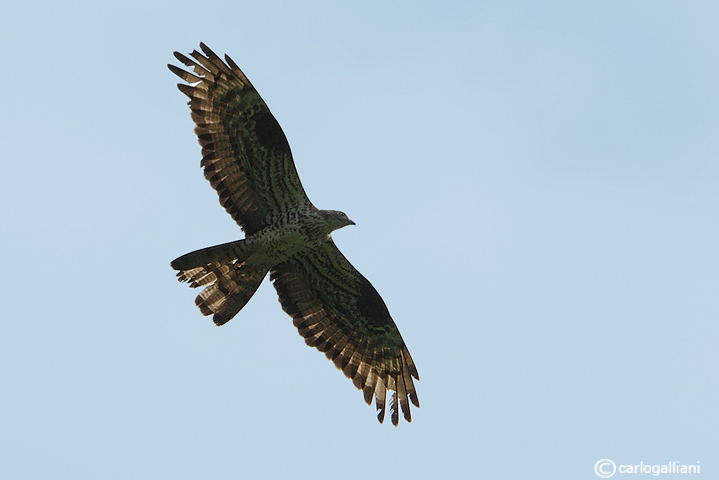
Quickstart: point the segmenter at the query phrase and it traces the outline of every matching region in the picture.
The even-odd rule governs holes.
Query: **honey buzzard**
[[[204,315],[212,315],[216,325],[224,325],[241,310],[269,272],[283,309],[290,316],[306,343],[324,353],[364,394],[365,401],[370,404],[374,396],[380,422],[384,420],[387,390],[391,392],[390,417],[393,424],[398,425],[400,408],[406,421],[411,421],[410,403],[420,407],[412,378],[419,379],[414,362],[383,300],[371,284],[350,263],[333,243],[330,232],[354,223],[343,212],[317,209],[309,200],[300,182],[286,138],[280,126],[249,80],[228,55],[224,61],[201,42],[202,53],[194,51],[187,57],[175,51],[174,56],[189,69],[168,65],[170,70],[186,82],[177,86],[188,98],[195,129],[202,150],[204,175],[219,195],[220,203],[245,232],[244,239],[191,252],[172,261],[171,265],[181,282],[188,282],[191,287],[204,287],[195,302]]]

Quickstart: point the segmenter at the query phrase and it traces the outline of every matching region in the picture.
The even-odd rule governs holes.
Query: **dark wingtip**
[[[185,71],[176,66],[171,64],[167,64],[168,69],[173,73],[178,76],[182,78],[186,73]]]
[[[174,51],[173,54],[176,59],[182,63],[186,65],[191,62],[186,56],[181,53],[177,51]]]
[[[225,59],[229,66],[234,70],[240,70],[236,63],[232,60],[229,55],[225,54]]]
[[[200,47],[201,49],[205,54],[208,58],[214,57],[219,58],[215,53],[215,52],[210,49],[204,42],[200,42]]]
[[[405,408],[403,405],[402,410],[402,412],[405,420],[409,423],[411,423],[411,412],[409,407],[408,404]]]
[[[190,98],[193,98],[194,94],[194,87],[186,84],[177,84],[177,88],[183,93]]]

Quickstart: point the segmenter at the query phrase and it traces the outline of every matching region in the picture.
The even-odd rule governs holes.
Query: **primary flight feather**
[[[175,51],[174,56],[191,71],[168,65],[169,69],[185,82],[177,87],[190,98],[189,105],[203,156],[201,163],[206,178],[219,195],[220,203],[245,232],[245,239],[191,252],[172,261],[171,266],[178,271],[178,278],[192,287],[204,287],[195,300],[203,315],[212,315],[216,325],[223,325],[235,316],[251,298],[268,272],[284,311],[289,314],[306,343],[323,352],[364,394],[365,401],[370,404],[374,396],[380,422],[384,420],[388,390],[391,422],[398,425],[400,408],[406,421],[411,421],[410,403],[420,407],[412,378],[419,379],[416,367],[384,302],[372,285],[350,263],[333,243],[330,232],[354,223],[341,211],[317,209],[309,200],[300,182],[285,135],[267,106],[239,67],[225,54],[225,62],[201,42],[202,53],[193,50],[189,58]]]

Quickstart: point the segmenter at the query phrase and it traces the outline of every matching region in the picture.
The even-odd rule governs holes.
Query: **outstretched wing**
[[[391,420],[395,426],[398,422],[398,401],[405,419],[411,421],[409,401],[419,408],[419,404],[412,377],[419,379],[415,365],[383,300],[371,284],[348,261],[330,239],[320,247],[299,258],[294,258],[271,269],[271,279],[278,293],[283,309],[290,315],[306,343],[325,353],[364,394],[365,401],[370,404],[374,395],[380,423],[384,420],[387,389],[393,392],[390,404]]]
[[[298,176],[287,140],[280,126],[265,103],[239,67],[226,55],[226,63],[201,42],[202,53],[193,50],[189,58],[175,51],[174,56],[186,66],[191,68],[194,74],[172,65],[167,67],[189,84],[178,84],[178,88],[190,98],[189,104],[196,127],[195,131],[202,148],[204,174],[218,194],[223,207],[249,235],[269,224],[271,219],[289,211],[295,211],[311,206]]]

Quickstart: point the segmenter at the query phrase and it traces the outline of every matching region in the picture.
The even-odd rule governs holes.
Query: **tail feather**
[[[181,256],[171,262],[171,267],[176,270],[188,270],[205,266],[213,262],[224,263],[229,259],[245,261],[250,252],[246,240],[236,241],[197,250]]]
[[[216,325],[223,325],[233,318],[246,304],[253,295],[268,272],[261,270],[256,270],[248,272],[232,268],[228,274],[221,277],[214,283],[205,288],[197,297],[195,302],[203,315],[213,315],[213,320]]]
[[[206,286],[202,292],[197,296],[195,302],[203,315],[213,315],[214,324],[221,325],[226,323],[236,315],[246,304],[253,295],[268,272],[266,269],[249,268],[243,263],[247,256],[246,247],[242,240],[199,250],[186,254],[172,261],[170,266],[179,271],[177,275],[179,281],[189,283],[191,287]]]

